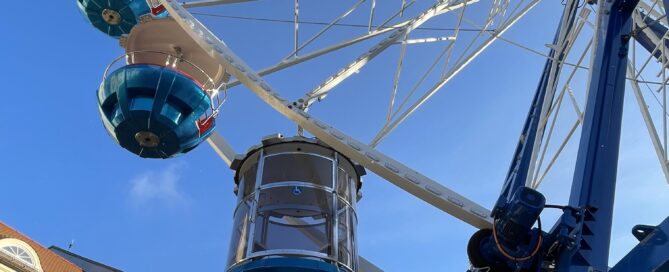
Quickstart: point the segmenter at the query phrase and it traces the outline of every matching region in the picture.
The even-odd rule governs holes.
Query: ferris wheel
[[[429,1],[403,0],[398,7],[390,7],[388,2],[365,0],[331,3],[340,13],[324,11],[320,21],[305,20],[307,1],[294,0],[291,20],[211,13],[210,6],[249,5],[255,0],[214,0],[187,2],[168,0],[77,0],[80,9],[91,25],[117,40],[125,52],[105,69],[98,92],[100,115],[107,133],[123,148],[143,158],[170,158],[187,153],[206,141],[235,172],[236,193],[238,197],[227,271],[380,271],[357,253],[356,204],[361,196],[361,176],[370,171],[429,204],[478,229],[466,247],[472,271],[663,271],[669,268],[669,243],[652,239],[669,233],[669,219],[658,226],[639,226],[632,231],[641,243],[610,270],[608,260],[625,82],[630,84],[665,178],[669,183],[666,75],[669,45],[668,0],[564,0],[555,36],[545,49],[535,49],[504,35],[537,5],[541,0],[449,0]],[[487,208],[377,150],[377,146],[410,117],[495,43],[504,43],[546,59],[520,138],[500,195],[494,207]],[[357,75],[376,78],[389,88],[382,125],[370,140],[355,139],[311,113],[344,83]],[[270,136],[244,154],[237,153],[216,130],[216,119],[235,92],[242,92],[242,86],[296,125],[294,137]],[[290,50],[261,70],[255,71],[203,22],[215,18],[293,24],[293,36],[276,42],[288,43]],[[291,101],[266,78],[292,67],[303,65],[345,50],[353,57],[332,62],[343,65],[322,70],[332,73]],[[582,129],[569,205],[550,205],[539,189],[578,129]],[[549,207],[563,212],[553,227],[542,228],[540,214]],[[392,73],[379,77],[366,70],[381,59],[393,58],[395,66],[383,69]],[[408,53],[429,45],[434,56],[426,59]],[[570,126],[560,126],[566,116],[574,118]],[[304,26],[316,26],[318,30],[305,35]],[[399,56],[383,53],[399,47]],[[347,23],[352,16],[365,23]],[[274,45],[258,45],[258,52]]]

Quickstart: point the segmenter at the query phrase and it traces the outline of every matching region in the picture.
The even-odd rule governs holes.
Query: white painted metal
[[[376,266],[372,263],[366,259],[360,256],[359,259],[358,268],[358,272],[383,272],[383,270]]]
[[[442,41],[452,41],[456,40],[456,36],[448,36],[446,37],[434,37],[426,38],[408,39],[401,42],[398,43],[400,44],[411,44],[430,43]]]
[[[543,148],[536,164],[536,169],[534,172],[531,180],[528,178],[526,185],[535,189],[540,185],[548,171],[559,156],[562,150],[571,138],[571,136],[580,123],[574,125],[568,136],[563,142],[560,148],[551,161],[539,180],[540,171],[543,164],[546,153],[553,134],[557,119],[565,93],[568,92],[574,108],[581,123],[583,118],[582,114],[571,89],[569,86],[576,73],[578,66],[580,66],[588,53],[592,44],[592,39],[590,39],[580,55],[575,67],[573,67],[562,88],[558,97],[548,109],[547,117],[553,115],[552,121],[550,125],[548,134],[543,141]],[[582,30],[584,25],[587,21],[590,11],[584,8],[579,16],[580,19],[577,24],[574,31],[570,33],[569,43],[573,46],[573,42]],[[567,53],[572,49],[568,48]]]
[[[218,63],[209,57],[208,53],[200,47],[189,36],[171,17],[161,18],[144,20],[133,28],[129,34],[121,39],[121,43],[131,57],[130,63],[134,63],[151,64],[165,66],[169,65],[194,78],[201,84],[206,85],[210,89],[217,89],[228,79],[223,66]],[[166,59],[164,54],[134,54],[131,52],[147,52],[147,51],[164,53],[179,58],[172,60]],[[185,60],[195,65],[180,65],[180,60]]]
[[[304,108],[308,108],[313,103],[318,100],[322,100],[331,90],[350,76],[357,72],[373,59],[390,46],[406,36],[410,32],[431,19],[440,14],[460,8],[472,3],[478,2],[480,0],[463,0],[456,3],[441,1],[436,4],[419,15],[415,18],[409,21],[409,23],[394,31],[388,38],[383,40],[373,47],[367,52],[360,56],[344,68],[338,71],[335,75],[331,76],[313,90],[303,96],[298,102],[304,105]]]
[[[206,0],[202,1],[195,1],[183,3],[184,8],[192,8],[210,6],[219,5],[230,4],[248,2],[255,1],[257,0]]]
[[[502,35],[513,25],[538,3],[541,0],[533,0],[522,10],[513,17],[508,20],[506,24],[499,27],[493,35],[492,35],[470,54],[460,62],[444,77],[408,109],[390,124],[381,130],[370,143],[371,146],[375,146],[393,130],[407,118],[412,114],[430,98],[469,64],[474,59],[494,42],[498,37]]]
[[[368,27],[368,33],[371,33],[372,30],[371,29],[373,22],[375,10],[376,4],[376,0],[372,0],[371,4],[369,20]]]
[[[212,148],[227,165],[230,166],[232,162],[237,155],[237,154],[229,143],[224,139],[222,135],[216,131],[214,131],[207,140],[207,142]]]
[[[657,133],[657,130],[650,114],[647,107],[647,103],[646,103],[640,88],[639,83],[635,78],[631,78],[630,82],[635,95],[636,100],[642,116],[647,128],[650,137],[659,161],[667,183],[669,183],[669,167],[667,159],[665,155],[666,153],[665,148],[663,146]],[[634,67],[628,64],[628,75],[633,76],[635,74]]]
[[[296,103],[292,103],[283,98],[262,78],[247,65],[185,9],[173,0],[162,0],[169,12],[202,48],[208,51],[211,57],[216,59],[223,65],[250,90],[273,108],[335,149],[353,160],[399,187],[436,207],[477,228],[489,228],[493,225],[489,210],[406,166],[364,144],[350,137],[324,122],[317,119],[298,108]]]
[[[654,18],[661,18],[662,22],[669,25],[667,22],[667,19],[665,15],[661,14],[655,9],[650,6],[644,1],[639,1],[638,5],[638,9],[642,9],[646,11],[646,13]],[[656,5],[657,1],[655,1],[654,5]]]
[[[349,9],[331,22],[303,44],[298,46],[296,39],[295,42],[296,42],[294,51],[289,54],[285,59],[289,59],[291,57],[297,57],[297,53],[302,49],[307,46],[331,28],[349,15],[359,7],[365,0],[359,0]],[[296,36],[297,34],[297,25],[296,27]],[[296,20],[297,18],[297,10],[296,12]],[[296,4],[297,6],[297,1]]]
[[[365,34],[357,37],[331,46],[311,53],[286,60],[272,66],[258,71],[259,75],[264,76],[304,62],[338,50],[355,44],[391,31],[408,23],[410,21],[406,21],[393,26],[370,32],[372,33]],[[237,80],[229,83],[228,85],[230,88],[242,84]]]
[[[539,122],[536,133],[529,165],[526,180],[526,186],[531,186],[534,182],[535,167],[537,166],[537,159],[543,139],[545,128],[549,117],[548,112],[552,106],[551,102],[554,98],[555,93],[557,89],[557,83],[559,79],[558,69],[560,69],[558,62],[552,62],[546,87],[545,95],[543,101],[541,112],[539,116]],[[560,29],[558,36],[557,43],[553,47],[556,56],[568,54],[574,41],[569,39],[570,37],[575,38],[571,36],[572,30],[566,25],[571,21],[570,17],[577,12],[580,0],[568,0],[565,7],[570,7],[573,9],[564,12],[561,21]],[[578,33],[584,24],[580,24],[580,28],[576,30]]]
[[[407,43],[406,42],[407,35],[404,36],[404,41],[402,44],[400,51],[400,55],[397,66],[393,84],[391,92],[391,96],[388,109],[387,116],[387,122],[390,122],[398,87],[400,77],[403,63],[406,52]]]
[[[298,47],[299,45],[299,0],[294,0],[294,46],[293,57],[297,57],[299,49]]]

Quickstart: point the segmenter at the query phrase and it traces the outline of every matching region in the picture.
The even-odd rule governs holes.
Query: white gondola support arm
[[[248,88],[273,108],[335,149],[378,175],[406,191],[457,218],[477,228],[490,228],[492,224],[489,210],[440,184],[364,144],[350,137],[333,127],[301,110],[292,103],[283,98],[267,83],[185,9],[179,4],[173,0],[160,0],[179,24],[189,33],[193,39],[223,65]]]

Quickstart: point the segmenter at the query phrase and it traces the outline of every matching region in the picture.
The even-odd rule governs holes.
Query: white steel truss
[[[279,112],[318,138],[358,163],[399,187],[436,207],[477,228],[490,228],[492,224],[489,210],[459,194],[368,146],[350,137],[333,127],[307,113],[298,107],[298,103],[293,103],[285,99],[266,82],[243,61],[184,8],[178,3],[173,0],[161,0],[175,20],[179,23],[200,46],[210,53],[211,57],[217,59],[225,68],[243,84],[260,98]],[[438,14],[443,2],[428,10],[434,14]],[[396,37],[387,37],[386,42],[394,41]]]

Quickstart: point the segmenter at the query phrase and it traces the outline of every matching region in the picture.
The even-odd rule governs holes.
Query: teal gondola
[[[133,27],[139,22],[139,17],[145,14],[151,14],[151,9],[145,0],[77,0],[77,4],[82,14],[89,23],[99,30],[112,37],[117,38],[124,34],[128,34]]]
[[[215,125],[214,118],[206,114],[211,107],[211,100],[203,89],[201,84],[189,76],[177,70],[163,66],[144,64],[131,64],[118,69],[105,78],[98,91],[98,97],[100,112],[105,128],[120,146],[144,158],[169,158],[190,151],[201,143],[214,131]]]

